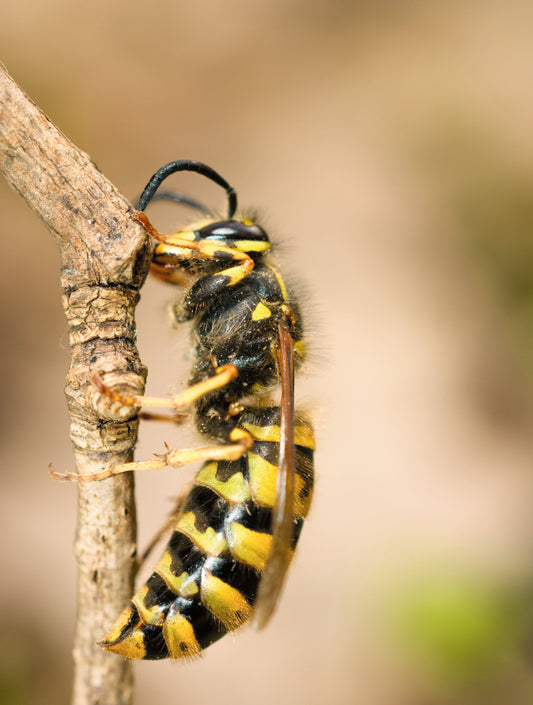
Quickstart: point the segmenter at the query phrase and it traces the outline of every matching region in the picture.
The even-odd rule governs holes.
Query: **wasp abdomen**
[[[249,432],[255,441],[252,447],[240,460],[207,462],[201,468],[179,516],[165,551],[151,576],[134,597],[102,644],[108,649],[127,657],[144,659],[181,658],[195,655],[227,633],[245,623],[252,614],[260,578],[271,547],[271,520],[276,494],[279,448],[279,410],[275,408],[262,409],[248,408],[241,413],[235,426]],[[313,484],[312,461],[314,439],[311,426],[300,418],[295,426],[296,468],[296,486],[292,548],[296,546],[303,521],[309,509]]]

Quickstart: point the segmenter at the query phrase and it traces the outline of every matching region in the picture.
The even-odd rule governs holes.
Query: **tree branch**
[[[69,327],[72,358],[66,382],[66,390],[77,473],[86,474],[131,460],[138,424],[135,408],[118,408],[100,395],[90,378],[97,372],[104,375],[108,384],[122,383],[126,394],[143,394],[146,373],[136,350],[134,311],[151,260],[151,243],[142,227],[131,218],[131,206],[82,151],[70,143],[0,67],[0,168],[7,180],[54,234],[61,254],[62,301]],[[133,681],[130,664],[96,646],[133,593],[133,577],[136,526],[132,476],[125,474],[99,482],[78,483],[78,526],[75,550],[78,563],[78,610],[74,654],[75,670],[73,704],[80,705],[102,703],[127,705],[131,702]]]

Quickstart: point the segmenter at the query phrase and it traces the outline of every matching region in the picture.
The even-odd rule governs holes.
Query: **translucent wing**
[[[291,542],[293,534],[294,520],[295,466],[294,433],[294,356],[293,341],[286,322],[282,321],[279,325],[281,401],[280,443],[275,505],[272,518],[272,539],[271,550],[266,562],[259,587],[253,619],[254,626],[259,629],[264,627],[272,615],[281,592],[286,574],[292,555]]]

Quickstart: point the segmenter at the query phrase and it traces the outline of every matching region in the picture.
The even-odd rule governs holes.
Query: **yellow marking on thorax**
[[[198,548],[206,553],[215,557],[227,551],[229,547],[223,535],[218,533],[210,526],[203,532],[198,531],[195,525],[195,515],[193,511],[189,511],[182,515],[178,521],[176,528],[189,537]]]
[[[201,596],[202,602],[217,619],[229,630],[233,630],[242,625],[252,615],[252,608],[243,595],[239,591],[205,570],[202,574],[201,587]]]
[[[282,297],[285,302],[289,301],[288,300],[288,296],[287,291],[285,284],[281,275],[275,267],[269,264],[265,264],[274,274],[281,291]]]
[[[163,635],[169,651],[170,657],[175,659],[192,656],[201,653],[201,648],[195,636],[194,630],[190,622],[184,616],[177,612],[171,610],[168,615],[163,625]]]
[[[224,482],[216,477],[218,462],[207,462],[200,470],[195,479],[195,483],[211,489],[224,499],[230,502],[239,503],[243,503],[250,499],[250,491],[248,485],[245,481],[242,472],[235,473]]]
[[[271,310],[265,305],[261,302],[259,302],[252,313],[251,317],[253,321],[258,321],[270,317],[272,314]]]
[[[235,522],[230,525],[228,532],[228,539],[232,555],[239,561],[254,568],[259,571],[264,570],[265,564],[270,551],[272,540],[272,535],[259,532],[249,529],[239,523]]]
[[[280,442],[280,429],[279,425],[260,426],[245,422],[242,424],[249,432],[255,440],[263,441]],[[294,444],[313,450],[315,449],[315,439],[313,431],[308,425],[295,425],[294,432]]]

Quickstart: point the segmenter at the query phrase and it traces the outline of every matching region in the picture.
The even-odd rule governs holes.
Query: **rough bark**
[[[55,236],[61,256],[62,301],[69,327],[72,358],[66,381],[66,392],[77,473],[86,474],[131,460],[137,433],[136,409],[120,407],[100,395],[90,378],[100,372],[108,384],[123,384],[126,394],[143,393],[146,372],[136,350],[134,311],[151,259],[151,243],[141,225],[132,218],[132,207],[83,152],[70,143],[0,67],[0,168],[9,183],[25,200]],[[103,637],[132,594],[136,527],[132,476],[127,474],[96,482],[78,483],[78,527],[75,549],[78,566],[78,612],[74,651],[75,673],[72,703],[83,705],[100,703],[128,705],[132,699],[132,671],[129,663],[99,648],[95,642]]]

